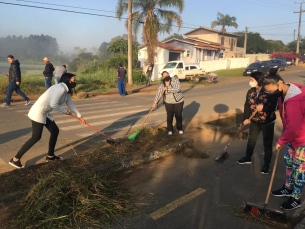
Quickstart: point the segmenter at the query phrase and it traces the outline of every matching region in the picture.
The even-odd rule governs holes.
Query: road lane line
[[[199,188],[194,191],[176,200],[162,208],[161,208],[149,215],[152,219],[156,220],[160,218],[174,210],[184,204],[192,200],[200,195],[206,191],[205,189]]]
[[[147,109],[141,109],[139,110],[134,110],[123,112],[118,113],[114,113],[102,115],[96,115],[84,117],[85,119],[86,120],[102,118],[115,116],[119,115],[134,114],[134,113],[147,111]],[[66,115],[65,120],[57,121],[56,120],[56,124],[60,124],[65,123],[75,122],[75,119],[71,119],[71,117],[67,116]]]
[[[94,122],[89,124],[95,127],[101,125],[110,123],[116,123],[120,122],[129,121],[137,119],[137,121],[146,116],[144,115],[133,115],[135,116],[127,117],[128,118],[115,119],[104,121]],[[82,125],[78,123],[67,127],[63,127],[59,129],[62,130],[66,131],[78,129],[84,128],[88,127],[86,125]],[[162,114],[164,112],[162,110],[162,113],[161,112],[157,113],[153,113],[149,116],[154,116]]]

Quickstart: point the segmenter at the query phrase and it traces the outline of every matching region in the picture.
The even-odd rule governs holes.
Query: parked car
[[[274,59],[269,62],[270,68],[276,68],[280,69],[277,71],[285,71],[287,66],[287,62],[286,59]]]
[[[257,62],[250,64],[244,71],[243,76],[249,76],[252,72],[256,72],[258,71],[263,73],[266,74],[268,73],[270,67],[268,63],[269,62]]]
[[[293,60],[291,59],[286,59],[287,65],[288,66],[293,66]]]
[[[305,55],[304,55],[300,57],[299,60],[302,64],[303,63],[305,62]]]
[[[184,79],[191,80],[197,82],[199,82],[201,76],[204,76],[205,73],[204,70],[197,65],[184,65],[186,64],[182,61],[171,61],[166,64],[160,73],[160,75],[163,71],[167,71],[170,75],[171,77],[175,77],[179,79]]]

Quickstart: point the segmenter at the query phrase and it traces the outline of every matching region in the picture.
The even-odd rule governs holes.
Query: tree
[[[161,42],[163,42],[167,40],[173,39],[174,38],[178,38],[183,39],[183,36],[179,34],[175,33],[174,34],[166,38]]]
[[[247,45],[246,50],[247,54],[265,53],[269,53],[273,52],[273,49],[272,48],[265,39],[261,37],[262,36],[258,33],[249,32],[248,34],[247,32]],[[240,47],[244,47],[244,43],[245,33],[243,32],[236,32],[235,34],[239,35],[240,37],[237,38],[237,46]]]
[[[227,14],[225,15],[218,12],[217,15],[217,20],[212,22],[211,24],[211,28],[215,28],[217,26],[222,26],[222,31],[226,31],[225,29],[225,25],[226,26],[230,27],[231,26],[237,29],[238,28],[238,24],[236,22],[236,17],[231,17]]]
[[[165,32],[169,33],[171,30],[174,21],[178,26],[180,30],[182,24],[182,20],[179,14],[173,11],[167,10],[167,8],[173,7],[178,8],[180,14],[184,7],[184,0],[149,0],[151,1],[143,0],[132,0],[133,8],[132,18],[133,24],[133,29],[136,35],[139,29],[140,24],[144,22],[143,29],[143,42],[147,47],[148,58],[148,62],[154,63],[154,59],[158,41],[158,32]],[[119,0],[117,6],[116,14],[119,19],[121,19],[123,14],[128,12],[128,0]],[[165,23],[161,23],[162,20]]]

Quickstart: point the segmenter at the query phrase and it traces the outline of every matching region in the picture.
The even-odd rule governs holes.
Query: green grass
[[[238,69],[233,69],[225,70],[227,69],[223,70],[214,71],[212,72],[218,75],[218,76],[233,77],[242,76],[243,74],[243,72],[245,68],[236,68]]]

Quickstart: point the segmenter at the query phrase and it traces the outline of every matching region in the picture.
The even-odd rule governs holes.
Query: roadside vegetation
[[[6,207],[0,206],[0,225],[12,226],[18,228],[90,228],[97,226],[101,227],[111,224],[116,218],[136,213],[141,203],[138,203],[137,198],[130,193],[124,187],[120,186],[119,179],[113,172],[117,164],[126,163],[137,158],[141,159],[145,153],[160,150],[164,147],[168,147],[175,143],[181,142],[181,138],[177,136],[167,136],[166,132],[160,131],[154,128],[144,128],[134,141],[122,140],[120,145],[114,146],[103,143],[94,146],[86,152],[71,157],[55,163],[43,163],[20,170],[15,170],[0,175],[0,203]],[[187,147],[186,156],[206,158],[198,153],[192,153],[193,149]]]

